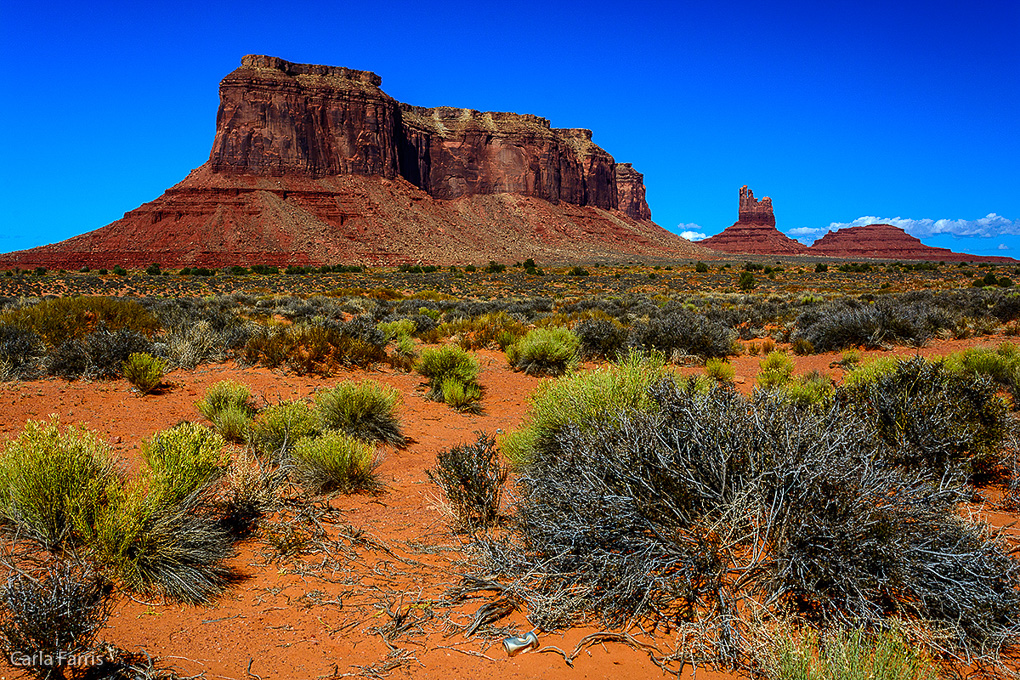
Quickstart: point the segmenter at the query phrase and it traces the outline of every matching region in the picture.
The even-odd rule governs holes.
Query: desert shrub
[[[989,380],[954,374],[941,361],[929,362],[920,357],[896,362],[892,370],[874,372],[867,380],[859,377],[845,383],[839,394],[873,425],[888,448],[892,463],[906,467],[926,469],[940,475],[955,465],[964,464],[969,472],[982,473],[990,472],[996,464],[1007,426],[1007,408]]]
[[[204,398],[195,403],[196,408],[209,420],[215,424],[222,413],[232,406],[250,414],[254,411],[250,389],[245,385],[229,380],[224,380],[213,384],[207,388]]]
[[[497,521],[503,490],[508,474],[508,468],[502,463],[493,436],[478,432],[474,444],[464,444],[445,449],[438,454],[436,466],[427,471],[428,477],[442,489],[459,522],[468,529],[490,527]]]
[[[826,406],[830,404],[835,394],[835,387],[830,377],[813,370],[810,374],[804,375],[786,384],[785,389],[790,400],[798,406],[809,407]]]
[[[764,663],[764,677],[768,680],[938,680],[939,674],[934,662],[896,630],[882,631],[866,631],[860,628],[837,630],[819,639],[818,635],[809,630],[797,636],[791,634],[782,636]]]
[[[527,333],[527,327],[523,323],[502,310],[486,313],[468,322],[459,332],[459,343],[461,347],[468,350],[496,346],[503,350]]]
[[[207,513],[203,487],[176,503],[177,494],[185,486],[172,483],[156,475],[144,474],[124,486],[111,490],[109,504],[103,508],[88,540],[100,562],[118,576],[128,588],[141,592],[158,591],[175,600],[191,603],[205,602],[224,588],[231,578],[231,571],[221,563],[232,554],[233,540],[219,518]]]
[[[737,285],[740,290],[747,291],[756,287],[756,282],[753,274],[749,271],[744,271],[740,273]]]
[[[729,362],[716,358],[711,358],[706,361],[706,375],[715,380],[722,383],[729,383],[733,382],[735,375],[735,369]]]
[[[818,353],[858,346],[877,348],[886,343],[898,343],[921,346],[941,330],[954,330],[958,322],[957,315],[950,313],[945,306],[932,304],[928,301],[908,299],[902,300],[880,300],[872,304],[843,300],[815,306],[802,313],[796,320],[793,338],[807,340]]]
[[[229,455],[224,452],[225,441],[220,435],[199,424],[185,421],[171,428],[155,433],[152,438],[142,444],[142,454],[149,467],[147,473],[148,493],[159,497],[162,504],[177,505],[216,480],[225,472],[229,463]]]
[[[341,366],[367,366],[385,359],[386,337],[370,319],[359,317],[347,322],[324,320],[298,323],[288,327],[274,326],[261,328],[254,332],[247,342],[242,353],[244,360],[250,364],[262,364],[272,368],[284,364],[299,373],[329,373]]]
[[[801,410],[777,391],[760,392],[749,402],[730,389],[696,390],[691,384],[660,377],[645,388],[644,397],[656,406],[596,408],[584,422],[566,422],[521,470],[513,535],[484,541],[488,567],[513,579],[505,594],[526,601],[545,628],[565,625],[582,613],[598,614],[607,625],[645,620],[651,624],[702,618],[719,636],[709,641],[723,658],[738,658],[740,640],[725,634],[739,613],[734,603],[750,596],[777,612],[792,610],[823,625],[887,626],[890,617],[923,621],[948,633],[951,644],[977,651],[1013,646],[1020,627],[1020,564],[954,510],[963,490],[944,479],[911,473],[887,464],[887,446],[868,420],[844,404]]]
[[[579,339],[578,352],[581,357],[590,359],[597,358],[614,359],[621,350],[626,342],[628,333],[626,328],[617,320],[609,318],[589,318],[578,322],[572,330]]]
[[[714,357],[723,357],[733,353],[734,334],[722,324],[707,319],[704,315],[679,307],[663,317],[650,319],[647,323],[637,322],[632,325],[627,343],[629,347],[662,352],[667,357],[680,354],[701,356],[705,358]]]
[[[40,361],[45,354],[46,349],[42,338],[34,331],[20,326],[0,323],[0,381],[15,379],[30,379],[38,374]]]
[[[698,261],[695,266],[695,271],[699,273],[707,273],[709,268],[704,262]]]
[[[120,376],[125,361],[134,353],[151,353],[153,348],[151,341],[141,333],[125,329],[114,331],[101,327],[83,339],[73,338],[66,340],[47,357],[45,364],[47,372],[52,375],[73,379],[84,376],[98,378],[114,378]]]
[[[154,391],[161,385],[166,365],[163,360],[146,353],[132,353],[124,364],[122,369],[125,379],[143,394],[148,394]]]
[[[587,270],[577,265],[575,265],[568,270],[567,275],[572,276],[578,277],[583,276],[589,276],[590,272]]]
[[[814,347],[812,343],[805,338],[796,338],[791,344],[791,348],[796,355],[809,355],[814,353]]]
[[[844,378],[843,387],[848,388],[853,388],[858,385],[872,382],[884,375],[891,374],[897,370],[899,359],[895,357],[882,357],[864,364],[859,364],[850,371]]]
[[[73,546],[79,542],[78,531],[93,522],[98,508],[103,504],[107,486],[116,482],[117,474],[108,446],[94,434],[82,428],[70,427],[61,432],[58,420],[54,417],[50,422],[28,421],[19,437],[6,444],[0,456],[0,524],[51,549],[64,545]]]
[[[460,412],[477,414],[481,413],[481,407],[479,403],[481,396],[481,389],[475,382],[465,383],[454,377],[447,377],[442,384],[442,401],[455,410]]]
[[[944,629],[961,648],[993,649],[1018,631],[1018,566],[978,525],[966,521],[954,510],[963,490],[946,481],[904,472],[885,463],[894,453],[888,451],[880,437],[868,434],[872,424],[840,406],[806,420],[783,422],[781,431],[789,443],[774,448],[773,463],[762,482],[764,501],[778,509],[769,529],[770,558],[766,576],[754,587],[763,599],[777,598],[807,617],[825,623],[878,625],[888,616],[926,621]]]
[[[773,351],[759,362],[759,371],[756,381],[757,386],[764,389],[769,389],[788,384],[791,380],[794,369],[794,362],[784,351]]]
[[[564,373],[576,364],[579,341],[576,335],[565,327],[535,328],[507,349],[507,358],[511,366],[516,370],[521,370],[530,375],[558,376]]]
[[[531,404],[528,419],[524,426],[506,436],[501,443],[504,453],[515,466],[520,468],[541,460],[555,458],[560,451],[556,438],[567,427],[588,428],[597,420],[630,409],[653,409],[654,403],[647,394],[647,387],[666,373],[661,355],[642,355],[632,352],[615,363],[592,372],[571,374],[556,380],[541,383],[530,399]]]
[[[294,464],[293,473],[297,480],[314,493],[326,493],[334,491],[349,492],[374,489],[379,485],[374,473],[377,462],[373,446],[339,431],[330,431],[319,437],[299,439],[291,453]]]
[[[0,314],[0,322],[30,330],[42,337],[50,345],[56,348],[71,338],[83,338],[102,327],[112,332],[123,330],[138,332],[150,336],[159,328],[159,321],[138,301],[126,298],[81,296],[83,297],[56,298],[43,300],[32,306],[6,310]]]
[[[433,401],[444,401],[443,384],[451,378],[466,386],[471,385],[477,386],[477,377],[479,370],[479,365],[477,360],[461,348],[449,345],[438,349],[427,349],[422,352],[421,357],[415,367],[416,371],[428,379],[429,391],[427,397]]]
[[[405,318],[390,322],[381,322],[376,326],[383,334],[388,343],[403,336],[408,336],[412,335],[417,331],[417,327],[415,323],[412,319]]]
[[[318,414],[301,401],[285,401],[267,407],[259,412],[250,429],[250,438],[255,447],[263,454],[277,460],[283,457],[293,447],[297,440],[303,437],[313,437],[322,433]]]
[[[64,678],[66,668],[76,665],[76,658],[94,650],[94,645],[110,614],[109,592],[101,578],[87,566],[65,561],[48,566],[40,573],[14,572],[0,592],[0,643],[8,662],[39,678]]]
[[[396,410],[401,398],[397,389],[367,379],[359,382],[346,381],[333,388],[317,392],[315,396],[315,407],[321,428],[325,430],[337,430],[364,441],[378,441],[400,446],[405,443]]]

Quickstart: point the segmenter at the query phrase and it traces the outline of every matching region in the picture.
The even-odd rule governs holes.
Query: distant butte
[[[715,236],[699,241],[697,244],[721,252],[761,255],[802,255],[808,253],[808,247],[782,234],[775,226],[775,219],[771,198],[765,197],[759,201],[755,199],[752,191],[745,184],[739,191],[738,221]]]
[[[1006,263],[1015,263],[1014,258],[987,256],[979,256],[957,253],[944,248],[938,248],[925,245],[917,238],[906,233],[903,229],[887,224],[862,225],[829,232],[808,248],[809,254],[850,259],[872,258],[904,260],[951,261],[976,261]]]
[[[270,56],[250,55],[221,82],[215,137],[209,161],[157,198],[103,228],[54,244],[0,256],[0,267],[144,266],[156,262],[166,267],[247,264],[390,264],[414,262],[443,264],[534,259],[540,262],[592,261],[623,258],[640,260],[709,257],[712,253],[665,230],[651,221],[642,175],[595,144],[590,129],[555,129],[539,116],[446,107],[425,108],[399,103],[380,89],[381,78],[374,73],[338,67],[292,63]]]

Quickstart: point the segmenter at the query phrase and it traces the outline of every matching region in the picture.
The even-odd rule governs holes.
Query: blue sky
[[[381,74],[385,91],[401,101],[424,106],[446,105],[542,115],[558,127],[590,127],[599,145],[644,173],[653,220],[676,233],[715,234],[736,220],[738,187],[773,197],[779,229],[809,243],[829,228],[874,218],[896,223],[930,244],[970,253],[1020,255],[1020,2],[726,2],[442,2],[182,2],[5,3],[0,12],[0,51],[5,68],[0,105],[3,157],[0,172],[0,252],[32,247],[93,230],[158,195],[207,160],[214,132],[218,82],[249,52],[368,70]]]

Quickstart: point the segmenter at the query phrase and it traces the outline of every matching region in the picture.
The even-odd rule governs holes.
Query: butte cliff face
[[[250,55],[221,82],[216,134],[208,162],[155,200],[129,212],[119,221],[61,243],[0,256],[0,266],[137,266],[159,261],[163,266],[358,262],[367,263],[431,262],[450,263],[532,257],[542,263],[582,259],[702,257],[711,254],[652,223],[641,174],[594,144],[590,130],[552,128],[548,120],[536,116],[443,107],[428,109],[401,104],[380,89],[381,78],[373,73],[337,67],[291,63],[275,57]]]
[[[1007,257],[983,257],[957,253],[944,248],[931,247],[924,244],[917,238],[908,234],[900,228],[886,224],[872,224],[874,225],[856,226],[829,232],[809,247],[809,254],[848,259],[873,258],[905,260],[952,261],[978,261],[1008,263],[1013,263],[1017,261]]]
[[[738,221],[719,234],[698,242],[699,245],[722,252],[762,255],[798,255],[807,254],[808,248],[802,244],[786,236],[777,230],[771,198],[765,197],[757,201],[751,190],[745,185],[739,191]]]

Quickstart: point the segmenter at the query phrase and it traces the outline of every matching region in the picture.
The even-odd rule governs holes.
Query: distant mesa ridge
[[[534,258],[540,262],[619,258],[654,259],[711,256],[709,252],[653,224],[641,174],[593,143],[590,129],[553,129],[547,119],[532,115],[446,107],[422,108],[398,102],[380,89],[381,78],[374,73],[341,67],[292,63],[273,56],[249,55],[220,83],[216,130],[209,161],[158,198],[126,213],[121,220],[57,244],[0,256],[0,266],[143,266],[156,261],[164,266],[250,264],[398,263],[412,261],[443,263]]]
[[[933,261],[979,261],[1005,263],[1015,263],[1014,259],[1006,257],[968,255],[926,245],[900,228],[886,224],[859,226],[829,232],[809,247],[782,234],[777,228],[771,199],[767,197],[757,200],[746,185],[739,189],[738,221],[715,236],[699,241],[699,245],[718,251],[737,254],[786,256],[793,255],[821,256],[848,259],[928,260]]]

